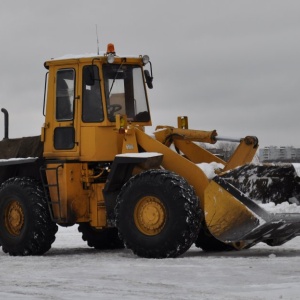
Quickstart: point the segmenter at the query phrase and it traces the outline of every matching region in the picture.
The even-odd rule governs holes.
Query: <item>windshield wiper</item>
[[[121,68],[124,63],[124,61],[123,61],[116,72],[116,74],[112,82],[111,86],[109,90],[109,97],[110,99],[111,91],[112,89],[116,79],[117,79],[118,75],[119,72]]]

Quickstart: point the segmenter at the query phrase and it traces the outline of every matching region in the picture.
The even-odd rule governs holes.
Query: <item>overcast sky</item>
[[[276,145],[292,146],[300,147],[299,120],[300,108],[300,1],[255,0],[247,1],[240,0],[232,1],[193,0],[189,1],[136,0],[102,1],[53,0],[49,1],[33,0],[0,0],[0,7],[0,61],[0,107],[6,108],[10,114],[10,137],[38,135],[43,122],[42,109],[45,70],[43,64],[48,59],[68,54],[97,53],[96,23],[98,27],[100,50],[105,50],[107,43],[114,42],[117,54],[148,54],[153,64],[154,80],[154,89],[149,91],[150,105],[153,125],[176,125],[177,115],[188,115],[190,128],[206,130],[216,129],[219,135],[237,137],[255,135],[259,138],[261,146]],[[3,136],[3,114],[0,113],[0,140]]]

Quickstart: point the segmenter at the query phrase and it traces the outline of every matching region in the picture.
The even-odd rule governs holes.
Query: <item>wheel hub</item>
[[[20,204],[17,200],[12,200],[7,206],[5,212],[5,225],[9,233],[15,236],[21,235],[20,234],[24,224],[24,215],[23,210]]]
[[[164,206],[162,202],[157,198],[153,196],[146,196],[141,199],[137,204],[134,213],[134,217],[135,223],[139,230],[143,233],[151,236],[156,235],[161,232],[165,224],[166,218],[166,211]]]

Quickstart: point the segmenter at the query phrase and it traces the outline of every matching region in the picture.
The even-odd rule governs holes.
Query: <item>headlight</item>
[[[142,58],[143,64],[146,65],[149,61],[150,60],[148,55],[144,55]]]
[[[111,64],[112,63],[114,62],[114,54],[110,53],[107,55],[107,62]]]

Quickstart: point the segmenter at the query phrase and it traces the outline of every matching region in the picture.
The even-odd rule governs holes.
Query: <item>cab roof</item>
[[[98,54],[94,53],[86,54],[70,54],[55,58],[50,59],[43,64],[47,70],[51,65],[60,65],[76,63],[82,62],[83,63],[87,63],[97,61],[104,63],[120,63],[124,62],[129,63],[134,63],[144,65],[149,61],[149,57],[147,55],[141,56],[143,55],[125,55],[119,56],[116,54],[114,44],[111,43],[107,45],[107,51]]]

